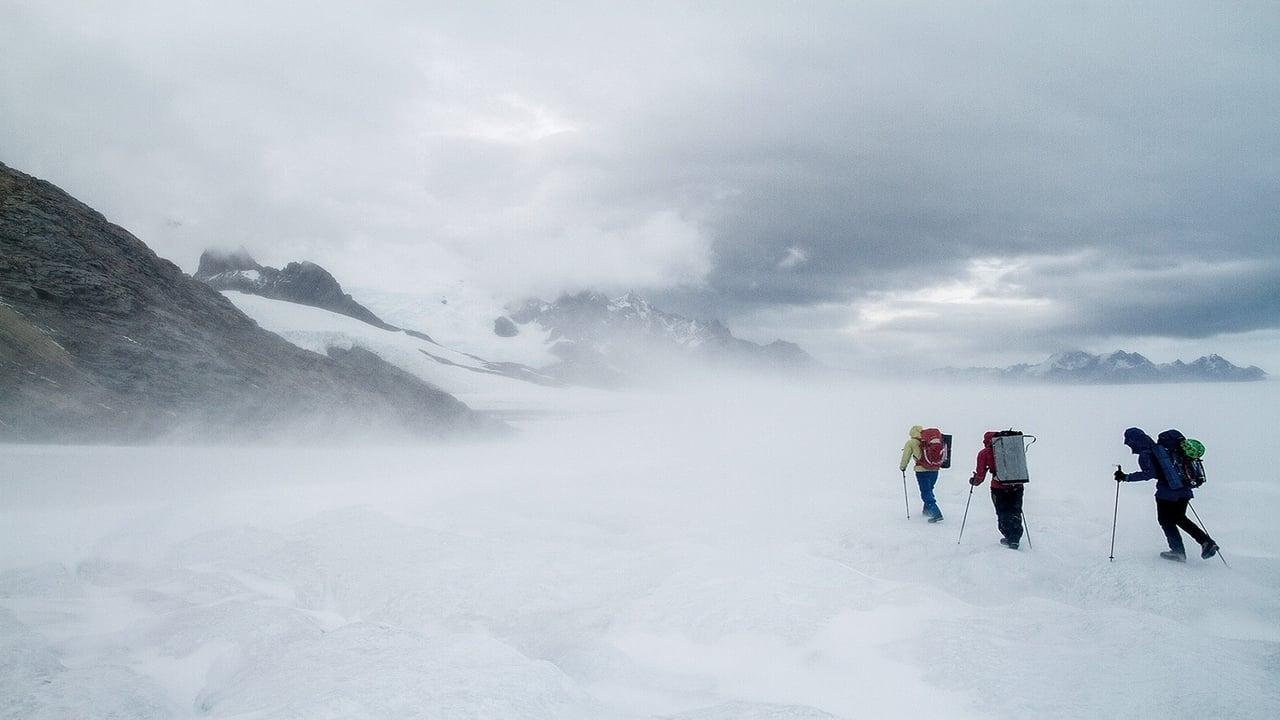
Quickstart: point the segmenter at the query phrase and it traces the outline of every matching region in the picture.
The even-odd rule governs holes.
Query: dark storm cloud
[[[736,321],[748,331],[765,313],[787,313],[784,325],[807,338],[873,306],[879,329],[929,338],[956,329],[995,336],[982,301],[952,310],[945,325],[920,309],[911,292],[970,278],[974,260],[997,259],[1008,269],[1007,285],[977,290],[1033,300],[1054,311],[1001,340],[1036,347],[1118,334],[1194,337],[1280,326],[1273,297],[1280,216],[1280,12],[1274,4],[754,3],[648,5],[635,9],[568,3],[541,7],[314,4],[304,15],[284,4],[177,6],[165,3],[94,6],[32,2],[12,4],[0,29],[7,61],[0,69],[0,152],[11,165],[49,176],[133,227],[162,252],[189,266],[202,247],[222,241],[329,261],[342,274],[369,282],[409,282],[426,267],[520,293],[596,287],[658,291],[677,308]]]
[[[803,80],[787,82],[795,67],[778,58],[760,72],[775,68],[779,98],[759,104],[814,120],[801,131],[782,122],[771,141],[758,144],[757,176],[747,175],[715,226],[716,267],[709,284],[748,304],[761,297],[802,302],[847,299],[930,265],[952,275],[970,258],[1098,250],[1100,263],[1123,263],[1137,257],[1269,259],[1277,256],[1280,144],[1268,118],[1280,116],[1276,45],[1249,38],[1251,17],[1200,12],[1141,18],[1120,13],[1088,20],[1070,16],[996,17],[933,29],[931,55],[920,37],[853,48],[841,59],[848,75],[828,89],[806,93]],[[804,268],[780,269],[776,262],[791,245],[805,249],[810,259]],[[1280,322],[1280,317],[1254,316],[1255,321]]]
[[[1098,269],[1084,271],[1090,277],[1074,282],[1055,281],[1045,277],[1042,281],[1055,296],[1077,291],[1090,299],[1081,303],[1082,313],[1072,321],[1076,332],[1086,331],[1103,335],[1124,336],[1147,335],[1180,338],[1197,338],[1276,327],[1280,314],[1280,260],[1240,260],[1224,263],[1207,258],[1199,258],[1173,267],[1150,261],[1121,271]]]

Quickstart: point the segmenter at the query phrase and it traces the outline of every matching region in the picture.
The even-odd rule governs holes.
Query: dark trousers
[[[1204,531],[1186,516],[1188,500],[1156,500],[1158,522],[1166,536],[1171,551],[1185,554],[1184,544],[1179,529],[1186,532],[1193,540],[1202,545],[1210,539]]]
[[[991,496],[996,512],[999,531],[1009,542],[1018,543],[1023,533],[1022,513],[1023,497],[1023,486],[1019,484],[991,490]]]

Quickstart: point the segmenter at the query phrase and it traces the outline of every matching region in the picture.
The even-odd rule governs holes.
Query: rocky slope
[[[1156,364],[1141,354],[1119,350],[1105,355],[1097,355],[1081,351],[1072,351],[1055,354],[1043,362],[1034,364],[1019,364],[1003,368],[946,368],[939,371],[942,375],[953,378],[1019,382],[1037,382],[1097,384],[1154,383],[1169,382],[1230,382],[1265,380],[1267,373],[1255,366],[1244,368],[1235,365],[1216,354],[1201,357],[1189,364],[1179,360],[1169,363]]]
[[[448,434],[490,426],[458,400],[360,349],[330,350],[326,356],[303,350],[260,328],[216,291],[186,275],[126,231],[52,185],[0,164],[0,440],[133,441],[165,435],[189,438],[260,437],[264,430],[290,428],[309,439],[341,438],[373,427],[415,436]]]

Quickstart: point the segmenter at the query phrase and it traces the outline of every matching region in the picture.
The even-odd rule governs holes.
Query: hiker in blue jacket
[[[1124,432],[1124,442],[1138,458],[1139,471],[1127,474],[1118,468],[1115,473],[1116,482],[1156,480],[1156,490],[1157,520],[1167,538],[1170,550],[1160,554],[1162,558],[1185,563],[1186,555],[1180,528],[1201,545],[1203,559],[1211,558],[1218,552],[1219,546],[1198,526],[1186,517],[1187,506],[1194,493],[1166,449],[1158,445],[1149,435],[1139,428],[1131,427]]]

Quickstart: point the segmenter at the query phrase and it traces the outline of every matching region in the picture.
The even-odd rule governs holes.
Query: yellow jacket
[[[904,446],[900,462],[900,471],[905,471],[909,463],[913,460],[918,465],[922,455],[922,449],[919,441],[923,427],[920,425],[913,425],[910,430],[910,438]]]

